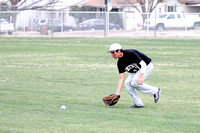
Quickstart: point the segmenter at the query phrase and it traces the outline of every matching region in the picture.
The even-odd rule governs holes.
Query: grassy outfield
[[[13,132],[20,133],[64,133],[144,133],[179,133],[200,132],[200,69],[200,39],[154,39],[114,38],[19,38],[0,38],[0,133],[7,133]],[[111,57],[107,52],[110,44],[116,42],[121,43],[124,49],[132,48],[140,50],[152,58],[154,66],[154,72],[147,78],[146,83],[162,88],[161,99],[156,105],[153,101],[153,96],[147,95],[138,92],[143,101],[145,108],[141,109],[129,109],[128,106],[132,104],[132,100],[124,86],[123,88],[120,101],[115,106],[111,107],[105,106],[101,99],[105,96],[116,92],[119,78],[118,72],[116,66],[116,60]],[[64,110],[60,109],[61,105],[66,105],[68,109]]]

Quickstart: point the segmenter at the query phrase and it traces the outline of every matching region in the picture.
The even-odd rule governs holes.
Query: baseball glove
[[[110,94],[112,95],[106,96],[103,98],[103,102],[108,106],[112,106],[116,104],[119,100],[120,99],[120,95],[114,94]]]

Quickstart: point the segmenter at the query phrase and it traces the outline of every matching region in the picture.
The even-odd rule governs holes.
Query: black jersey
[[[141,65],[139,63],[143,60],[147,65],[151,62],[151,58],[150,58],[144,54],[134,49],[126,49],[128,50],[123,50],[123,57],[118,59],[118,63],[117,64],[119,73],[129,72],[130,73],[135,73],[139,70],[141,69]]]

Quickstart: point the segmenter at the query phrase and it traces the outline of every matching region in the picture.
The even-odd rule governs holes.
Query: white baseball
[[[65,110],[66,108],[65,104],[64,106],[63,104],[61,107],[62,110]]]

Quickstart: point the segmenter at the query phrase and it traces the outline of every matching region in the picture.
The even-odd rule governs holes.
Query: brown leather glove
[[[103,98],[103,102],[108,106],[112,106],[116,104],[119,100],[120,99],[120,95],[114,94],[110,94],[112,95],[106,96]]]

